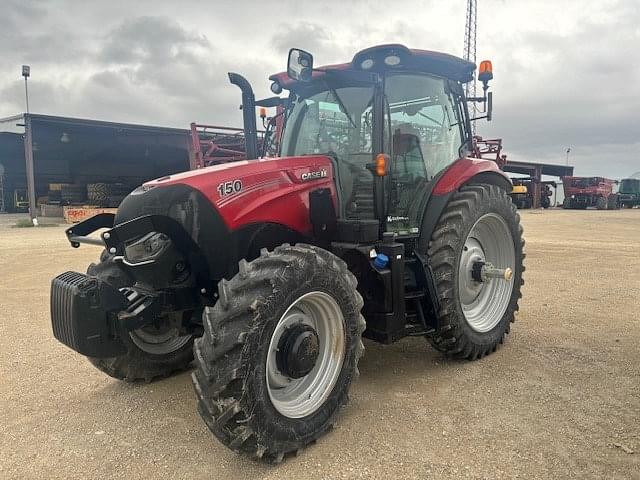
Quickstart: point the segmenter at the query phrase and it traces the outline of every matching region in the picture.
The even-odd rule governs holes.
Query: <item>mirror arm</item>
[[[285,105],[285,99],[281,97],[273,96],[275,97],[271,97],[255,101],[255,105],[259,107],[263,107],[267,108],[281,106]]]

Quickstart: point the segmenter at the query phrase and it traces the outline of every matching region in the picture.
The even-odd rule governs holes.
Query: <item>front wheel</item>
[[[260,257],[249,263],[241,260],[238,274],[229,281],[220,281],[218,303],[204,312],[204,336],[195,341],[195,358],[197,369],[192,376],[200,414],[211,431],[222,443],[233,450],[274,462],[281,461],[285,454],[296,452],[315,440],[330,428],[340,407],[346,403],[349,386],[358,373],[357,363],[363,351],[361,335],[366,325],[360,311],[364,302],[356,290],[356,279],[348,270],[344,262],[329,252],[316,247],[299,244],[295,246],[283,245],[270,252],[263,250]]]
[[[149,382],[155,379],[166,377],[176,372],[187,369],[193,360],[193,335],[180,331],[184,320],[195,313],[187,312],[179,312],[172,314],[167,314],[157,320],[154,325],[148,325],[132,331],[127,331],[123,329],[118,333],[126,349],[125,353],[117,357],[101,358],[89,357],[89,361],[97,368],[108,375],[119,380]],[[108,253],[103,252],[100,263],[91,265],[86,273],[100,278],[117,288],[122,288],[132,285],[133,282]]]
[[[521,293],[524,252],[524,243],[519,215],[503,189],[492,185],[473,185],[462,187],[452,198],[440,218],[429,244],[428,253],[435,278],[440,305],[438,316],[438,329],[427,338],[436,349],[454,357],[473,360],[495,351],[510,329],[510,323],[514,321]]]

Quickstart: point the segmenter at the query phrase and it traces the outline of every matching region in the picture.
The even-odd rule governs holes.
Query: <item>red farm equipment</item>
[[[518,309],[523,272],[524,244],[519,216],[509,196],[513,184],[499,168],[500,142],[474,142],[467,102],[479,102],[490,119],[491,105],[486,83],[492,78],[490,62],[482,62],[478,77],[484,88],[482,97],[466,98],[463,86],[474,78],[475,65],[455,56],[392,44],[363,49],[346,63],[314,68],[312,54],[292,48],[286,72],[271,75],[273,97],[257,101],[247,80],[233,73],[229,79],[242,90],[243,131],[193,127],[199,169],[145,183],[125,198],[115,215],[101,214],[66,230],[70,245],[95,244],[104,248],[99,263],[90,265],[86,274],[68,271],[52,280],[51,313],[54,336],[110,376],[127,381],[150,380],[196,365],[192,376],[200,414],[214,435],[230,449],[274,462],[305,447],[330,429],[358,372],[357,363],[363,352],[362,336],[387,345],[412,335],[422,337],[439,351],[453,358],[477,360],[495,351],[503,342]],[[260,139],[256,127],[256,108],[277,108]]]
[[[616,181],[601,177],[563,177],[562,180],[564,192],[564,197],[563,208],[568,209],[585,209],[589,207],[595,207],[600,210],[611,209],[615,209],[619,207],[618,202],[618,195],[613,192]]]
[[[191,123],[190,127],[191,133],[193,158],[191,169],[201,168],[223,163],[246,159],[246,151],[244,130],[239,128],[226,127],[206,125]]]

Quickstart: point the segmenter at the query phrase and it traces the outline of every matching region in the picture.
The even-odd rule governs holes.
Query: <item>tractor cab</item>
[[[288,89],[288,99],[282,99],[281,113],[274,117],[267,132],[266,145],[277,143],[279,156],[286,157],[324,155],[332,159],[338,191],[338,218],[353,224],[376,220],[381,230],[403,236],[419,234],[424,210],[436,178],[455,161],[469,155],[473,148],[469,116],[462,85],[473,79],[474,64],[453,56],[436,52],[409,49],[401,45],[384,45],[367,49],[356,54],[350,63],[314,68],[312,54],[296,49],[290,51],[287,71],[271,76],[271,90],[276,94]],[[245,113],[254,110],[244,105]]]

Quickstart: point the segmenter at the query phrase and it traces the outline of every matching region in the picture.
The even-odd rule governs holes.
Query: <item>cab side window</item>
[[[459,158],[459,152],[462,145],[462,129],[459,114],[460,110],[453,97],[446,89],[444,79],[423,74],[410,74],[398,73],[385,77],[385,150],[392,158],[392,166],[388,189],[389,193],[387,212],[387,230],[402,234],[415,234],[419,231],[426,200],[427,185],[440,172]]]
[[[387,135],[387,143],[391,137],[390,151],[394,154],[404,154],[406,150],[402,148],[396,152],[394,147],[405,146],[411,135],[418,146],[411,154],[414,159],[418,154],[422,157],[427,178],[430,179],[458,158],[458,153],[462,143],[460,126],[456,117],[456,106],[451,95],[445,91],[445,83],[443,79],[426,75],[408,74],[396,74],[386,78],[385,91],[388,107],[388,115],[387,128],[391,129],[390,135]]]

